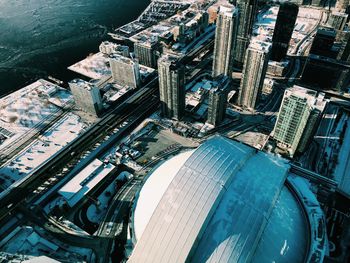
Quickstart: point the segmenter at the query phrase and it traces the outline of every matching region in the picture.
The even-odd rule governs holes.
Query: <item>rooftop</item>
[[[286,89],[285,94],[285,96],[289,96],[291,95],[306,99],[310,105],[311,106],[320,110],[321,112],[324,109],[328,101],[324,98],[325,94],[321,92],[319,93],[316,91],[299,86],[295,85],[293,87]]]
[[[42,79],[41,79],[33,83],[0,99],[0,134],[6,138],[5,140],[0,140],[0,149],[6,146],[20,138],[25,134],[41,130],[48,122],[62,113],[62,108],[70,107],[73,102],[73,97],[68,91],[52,83]]]
[[[235,262],[239,259],[243,261],[249,258],[254,262],[269,261],[302,262],[308,255],[308,229],[303,210],[296,195],[285,186],[285,181],[289,174],[289,166],[284,159],[258,151],[243,144],[220,137],[215,137],[202,144],[197,150],[181,153],[159,166],[147,179],[136,200],[133,217],[133,227],[136,246],[128,262],[184,262],[190,258],[194,262]]]
[[[269,52],[271,47],[271,43],[270,43],[256,39],[252,39],[251,43],[250,43],[248,48],[253,49],[259,51],[265,52]]]
[[[108,60],[108,56],[104,54],[101,52],[98,53],[89,55],[88,57],[68,67],[68,69],[74,72],[75,72],[92,79],[100,79],[109,75],[111,75],[111,72],[109,66]]]
[[[118,61],[122,63],[132,65],[137,64],[137,62],[130,58],[125,57],[119,54],[111,54],[109,57],[110,59]]]
[[[219,9],[219,13],[223,15],[228,17],[232,17],[238,14],[238,9],[234,7],[236,6],[230,5],[226,4],[228,5],[220,5]]]
[[[72,179],[58,191],[66,200],[71,207],[72,207],[77,203],[115,168],[115,166],[111,164],[104,164],[100,160],[96,159],[87,166]]]

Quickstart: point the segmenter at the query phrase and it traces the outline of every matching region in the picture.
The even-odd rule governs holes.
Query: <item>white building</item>
[[[69,83],[70,88],[73,95],[76,103],[78,107],[82,108],[85,111],[96,115],[103,109],[102,100],[99,88],[88,82],[80,79],[75,79],[70,82]]]
[[[129,86],[135,88],[139,87],[140,83],[141,83],[140,70],[138,61],[127,58],[117,54],[112,54],[109,59],[112,75],[114,81],[119,84]]]
[[[234,57],[234,51],[236,43],[238,26],[238,10],[233,6],[220,6],[216,24],[215,43],[214,48],[213,71],[213,77],[223,74],[231,77],[233,63]]]
[[[324,93],[319,94],[315,91],[295,85],[293,87],[286,90],[280,108],[278,116],[273,133],[273,138],[277,141],[279,146],[288,150],[289,153],[292,157],[296,151],[300,152],[304,151],[313,133],[317,123],[325,107],[327,102],[324,98]]]

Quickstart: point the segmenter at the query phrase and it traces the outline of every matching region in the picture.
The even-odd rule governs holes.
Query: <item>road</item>
[[[5,192],[2,192],[0,196],[0,219],[6,215],[9,209],[24,201],[24,200],[28,195],[48,178],[53,176],[63,167],[73,159],[79,157],[79,154],[88,149],[102,139],[108,134],[112,132],[114,128],[132,116],[134,116],[135,120],[140,120],[156,109],[159,103],[158,86],[158,81],[156,80],[149,87],[140,89],[140,91],[120,106],[103,118],[97,123],[76,139],[54,155],[54,156],[36,169],[25,178],[9,189]]]
[[[116,129],[121,129],[121,124],[128,120],[130,124],[126,127],[131,129],[158,108],[159,102],[158,76],[146,86],[137,91],[129,98],[119,106],[109,111],[95,124],[49,159],[35,169],[23,179],[17,182],[10,188],[0,193],[0,224],[8,220],[13,217],[13,213],[22,213],[32,222],[45,229],[48,233],[53,235],[64,242],[72,245],[92,248],[97,256],[97,262],[109,262],[110,258],[109,255],[115,238],[123,229],[123,225],[129,214],[129,210],[136,193],[141,187],[141,179],[134,179],[124,187],[117,194],[110,205],[104,220],[97,232],[97,235],[90,239],[88,235],[80,235],[72,230],[66,229],[57,222],[51,220],[44,214],[42,209],[47,202],[56,194],[58,189],[75,175],[83,165],[76,166],[85,152],[93,150],[95,157],[104,151],[119,139],[124,133],[120,132],[115,136],[112,136]],[[213,46],[213,39],[209,39],[194,50],[187,56],[183,59],[192,59]],[[59,179],[45,187],[47,188],[44,192],[33,194],[33,191],[44,184],[47,180],[52,178]],[[71,167],[75,173],[63,173],[65,167]],[[42,215],[33,212],[36,207],[42,212]],[[100,141],[105,141],[98,147],[93,149]],[[206,59],[201,65],[208,62]],[[125,133],[128,129],[122,129]],[[62,177],[56,177],[59,173]],[[107,136],[112,138],[106,140]],[[88,158],[84,161],[88,163]]]
[[[123,236],[122,233],[126,233],[125,228],[123,232],[123,228],[127,223],[129,218],[129,214],[132,203],[136,194],[142,186],[142,179],[134,178],[125,185],[121,190],[113,199],[112,203],[109,207],[106,215],[104,219],[96,233],[97,236],[106,240],[105,244],[103,248],[104,253],[101,255],[110,255],[112,246],[115,239],[120,240],[120,243],[125,244],[126,236]],[[105,256],[100,262],[103,263],[108,263],[110,258]]]
[[[13,217],[13,213],[18,212],[19,208],[26,216],[26,218],[40,226],[57,238],[68,244],[77,246],[79,245],[93,249],[97,256],[99,262],[109,262],[109,251],[112,245],[114,235],[117,230],[116,225],[111,231],[110,236],[106,235],[102,237],[93,237],[92,241],[87,235],[80,235],[59,225],[59,222],[51,222],[43,213],[40,217],[39,213],[31,213],[32,206],[40,196],[35,197],[29,202],[25,199],[33,189],[42,182],[42,177],[41,180],[31,180],[22,184],[18,191],[10,191],[4,200],[9,204],[1,203],[2,207],[2,212],[1,217],[2,221],[6,221]],[[109,129],[113,128],[125,120],[125,118],[133,118],[136,125],[157,108],[159,102],[157,85],[136,95],[136,99],[129,101],[123,110],[128,112],[124,113],[111,112],[114,117],[107,116],[101,121],[105,122],[93,129],[81,136],[85,139],[78,141],[81,151],[95,143],[102,138],[95,133],[108,134],[100,130],[106,130],[106,125],[105,120],[108,118]],[[118,194],[118,198],[109,209],[107,215],[106,220],[112,219],[116,222],[122,222],[124,216],[129,214],[125,212],[129,209],[132,200],[138,188],[131,183],[132,187],[126,192],[122,192]],[[37,169],[37,173],[31,176],[41,176],[46,178],[54,175],[60,167],[65,166],[66,162],[61,159],[68,160],[72,157],[71,153],[77,150],[76,146],[71,144],[66,147],[63,155],[60,155]],[[38,208],[42,212],[42,205]],[[71,178],[62,178],[69,180]],[[55,170],[51,169],[53,166]]]

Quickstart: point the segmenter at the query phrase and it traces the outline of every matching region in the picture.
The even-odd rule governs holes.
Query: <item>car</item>
[[[107,225],[106,229],[105,234],[108,235],[110,234],[113,226],[113,222],[109,222]]]

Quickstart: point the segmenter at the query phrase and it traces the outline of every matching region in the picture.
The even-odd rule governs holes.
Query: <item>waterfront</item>
[[[101,41],[108,38],[107,32],[134,19],[146,8],[150,1],[146,0],[131,1],[127,0],[22,0],[9,1],[0,0],[0,96],[11,92],[36,79],[50,75],[60,79],[67,80],[74,75],[66,70],[67,66],[85,57],[90,53],[96,52]]]

